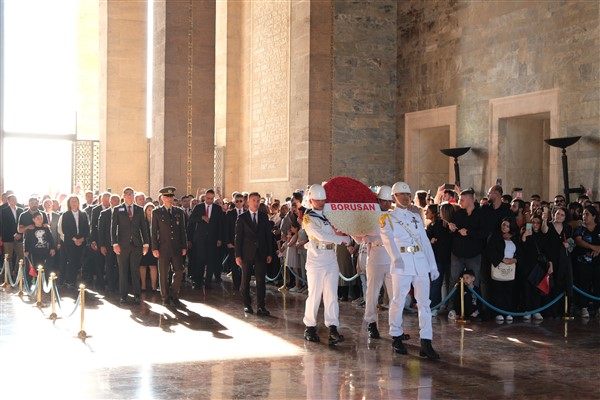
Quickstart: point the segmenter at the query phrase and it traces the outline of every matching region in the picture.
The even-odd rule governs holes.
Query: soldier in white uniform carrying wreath
[[[316,319],[321,300],[323,297],[325,325],[329,327],[329,344],[333,346],[345,338],[337,332],[339,324],[339,308],[337,294],[339,271],[335,250],[337,244],[350,244],[350,238],[335,231],[333,227],[323,214],[326,197],[325,189],[321,185],[315,184],[309,187],[308,196],[312,208],[303,215],[303,226],[310,241],[304,246],[307,250],[306,268],[308,288],[308,296],[305,307],[305,313],[303,321],[306,326],[304,337],[307,341],[320,342],[316,327],[317,323]]]
[[[430,282],[436,279],[439,275],[433,251],[420,216],[409,210],[411,203],[411,192],[409,186],[403,182],[398,182],[393,185],[392,190],[396,208],[383,215],[380,221],[382,241],[391,258],[390,272],[392,277],[393,295],[390,305],[389,315],[390,325],[390,334],[393,339],[393,350],[400,354],[407,354],[407,350],[402,341],[403,330],[402,325],[402,314],[406,296],[412,284],[417,302],[421,343],[420,356],[439,360],[439,356],[432,347],[432,326],[429,294],[430,290]]]

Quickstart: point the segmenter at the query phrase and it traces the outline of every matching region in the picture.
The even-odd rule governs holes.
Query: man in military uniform
[[[153,210],[152,214],[151,235],[153,254],[158,260],[158,266],[160,289],[163,305],[169,305],[171,300],[175,306],[184,306],[178,298],[183,274],[183,258],[186,254],[187,245],[185,225],[185,217],[183,209],[173,206],[175,187],[166,187],[160,190],[162,197],[163,205]],[[171,265],[173,270],[173,278],[169,289],[168,279]]]
[[[382,241],[391,258],[391,270],[393,293],[389,311],[390,331],[393,341],[393,348],[396,353],[407,354],[407,350],[403,343],[402,313],[406,296],[412,284],[417,302],[421,343],[420,356],[439,360],[439,356],[432,347],[432,326],[429,294],[430,290],[430,282],[438,278],[439,274],[432,248],[427,236],[422,220],[418,214],[410,211],[411,201],[411,192],[409,186],[403,182],[396,182],[392,188],[393,197],[397,208],[383,215],[380,221]]]
[[[367,261],[366,265],[367,287],[365,298],[365,312],[364,319],[368,325],[369,338],[375,339],[380,338],[380,334],[378,330],[376,320],[377,318],[376,309],[381,288],[384,283],[389,297],[392,298],[392,281],[390,273],[390,265],[391,259],[383,245],[379,228],[370,235],[356,237],[357,242],[364,243],[367,247]],[[392,189],[388,186],[381,186],[378,191],[377,196],[381,211],[386,212],[390,209],[392,201]],[[405,335],[405,339],[409,338]]]
[[[339,323],[339,308],[337,294],[337,290],[339,274],[339,268],[335,251],[336,245],[350,243],[350,238],[335,231],[323,213],[326,197],[325,189],[320,185],[316,184],[310,187],[308,194],[312,208],[303,215],[303,222],[309,241],[305,246],[307,250],[306,270],[308,285],[308,294],[303,321],[306,326],[304,336],[307,341],[316,342],[320,341],[316,328],[318,310],[323,296],[325,325],[329,327],[329,344],[333,346],[345,338],[337,332],[337,327]]]

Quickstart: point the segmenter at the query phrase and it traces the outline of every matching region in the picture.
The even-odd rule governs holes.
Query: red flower
[[[335,177],[326,182],[323,186],[326,192],[328,203],[377,203],[377,198],[375,193],[369,189],[366,185],[359,181],[349,177],[339,176],[341,177]]]

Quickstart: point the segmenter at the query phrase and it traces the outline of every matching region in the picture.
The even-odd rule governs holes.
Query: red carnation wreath
[[[340,176],[332,178],[323,185],[326,193],[327,199],[324,210],[324,214],[336,229],[349,235],[365,235],[371,233],[377,228],[381,211],[375,194],[366,185],[359,181],[349,177]]]

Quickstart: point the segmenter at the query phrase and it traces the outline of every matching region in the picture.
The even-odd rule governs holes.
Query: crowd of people
[[[405,305],[419,310],[423,355],[438,358],[431,346],[431,318],[441,312],[435,308],[460,280],[497,309],[485,307],[476,295],[465,289],[465,318],[479,320],[513,321],[511,314],[524,313],[524,320],[563,316],[565,311],[583,318],[600,317],[599,304],[573,290],[573,285],[592,296],[600,296],[600,203],[584,195],[569,204],[561,194],[549,202],[536,195],[524,200],[521,189],[507,195],[499,184],[489,188],[486,196],[478,199],[474,190],[440,185],[435,196],[420,190],[413,195],[407,185],[401,181],[395,185],[375,188],[383,215],[390,217],[387,226],[383,216],[380,231],[365,236],[348,237],[331,229],[321,211],[326,198],[321,188],[298,190],[283,199],[236,191],[229,198],[211,189],[177,198],[174,187],[163,188],[156,200],[127,186],[121,194],[86,192],[82,195],[31,196],[24,208],[12,192],[2,193],[0,239],[2,252],[14,266],[21,260],[59,275],[58,283],[69,289],[80,283],[107,294],[118,295],[121,303],[140,303],[142,291],[159,291],[164,304],[180,306],[179,293],[186,281],[195,290],[209,290],[229,276],[236,291],[242,291],[245,313],[254,313],[250,291],[251,275],[255,275],[257,315],[270,315],[264,304],[266,284],[289,286],[291,292],[307,295],[305,340],[318,341],[315,318],[323,295],[330,344],[344,340],[338,331],[338,301],[352,301],[365,316],[370,338],[380,337],[376,322],[376,308],[390,308],[390,330],[396,352],[405,353],[401,314]],[[461,310],[459,292],[444,307],[449,319],[456,319]],[[571,301],[567,310],[563,299],[547,309],[544,306],[564,292]],[[393,231],[393,223],[399,223],[406,238]],[[289,274],[278,273],[288,267]],[[544,278],[549,284],[539,286]]]

